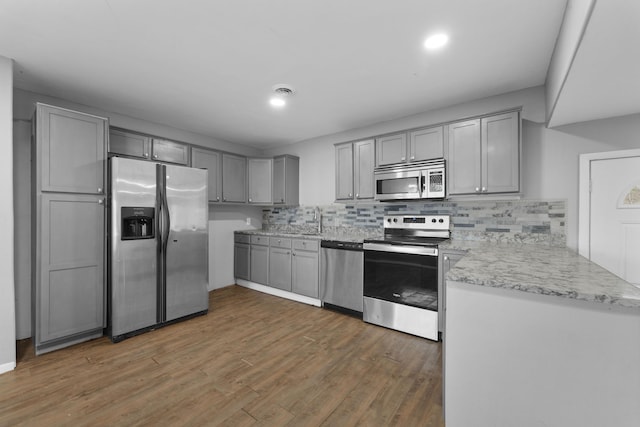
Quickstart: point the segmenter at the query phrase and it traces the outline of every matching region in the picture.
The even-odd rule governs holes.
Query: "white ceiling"
[[[189,0],[0,0],[0,55],[15,59],[14,83],[16,87],[187,130],[232,142],[263,148],[300,141],[484,97],[543,84],[567,0],[347,0]],[[297,92],[285,109],[275,111],[267,103],[272,88],[277,83],[291,84]],[[427,53],[421,45],[427,34],[444,30],[451,36],[447,49]]]

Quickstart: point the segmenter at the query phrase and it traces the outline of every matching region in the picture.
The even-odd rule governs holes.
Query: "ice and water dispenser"
[[[151,239],[155,237],[154,228],[155,212],[155,208],[149,207],[122,207],[121,210],[122,225],[121,240]]]

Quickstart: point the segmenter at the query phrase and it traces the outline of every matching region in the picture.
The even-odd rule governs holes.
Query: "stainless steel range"
[[[384,217],[384,239],[368,239],[364,241],[364,290],[363,319],[367,322],[438,341],[438,244],[450,238],[450,218],[446,215],[392,215]]]

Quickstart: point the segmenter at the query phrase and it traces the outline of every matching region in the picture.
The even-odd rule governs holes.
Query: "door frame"
[[[581,154],[579,158],[579,180],[578,223],[578,251],[580,255],[590,259],[590,226],[591,214],[590,210],[591,200],[591,161],[617,159],[632,157],[640,157],[640,149],[630,149],[628,150],[621,150],[605,152]]]

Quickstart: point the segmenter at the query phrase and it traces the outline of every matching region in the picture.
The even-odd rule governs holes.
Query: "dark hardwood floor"
[[[346,315],[286,300],[236,286],[210,292],[210,314],[112,344],[106,337],[36,357],[29,339],[19,343],[17,369],[0,376],[0,426],[32,425],[37,426],[157,425],[296,426],[442,426],[441,344],[368,324]]]

